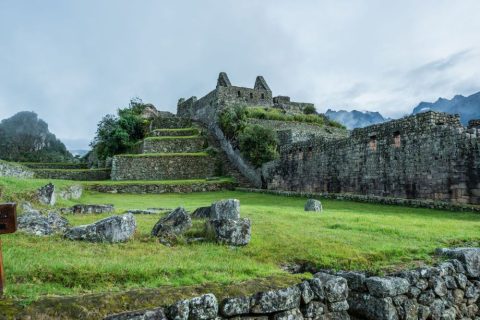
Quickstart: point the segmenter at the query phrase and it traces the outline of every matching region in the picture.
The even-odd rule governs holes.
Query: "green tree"
[[[112,156],[130,151],[134,144],[141,140],[145,137],[149,124],[149,120],[144,119],[141,115],[147,105],[137,98],[131,100],[129,106],[122,109],[118,109],[117,115],[107,115],[102,118],[98,125],[96,135],[91,145],[98,158],[102,160]]]
[[[263,164],[277,158],[278,157],[278,153],[277,149],[278,143],[275,133],[272,129],[267,128],[257,125],[247,125],[238,137],[240,149],[242,153],[254,166],[259,167]]]

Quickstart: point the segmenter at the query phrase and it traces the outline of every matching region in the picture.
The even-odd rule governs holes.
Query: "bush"
[[[238,105],[236,106],[223,109],[219,116],[219,123],[222,130],[226,137],[231,140],[235,140],[240,132],[245,128],[247,119],[247,114],[246,107]]]
[[[315,114],[316,112],[316,110],[314,106],[312,105],[308,105],[303,109],[303,113],[307,115],[311,114]]]
[[[259,167],[263,164],[277,158],[278,156],[277,148],[278,144],[275,133],[272,129],[265,128],[258,125],[247,125],[238,137],[240,149],[242,153],[255,167]]]

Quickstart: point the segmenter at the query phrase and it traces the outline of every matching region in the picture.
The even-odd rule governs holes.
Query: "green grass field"
[[[137,216],[138,230],[133,240],[122,244],[96,244],[67,241],[58,236],[48,237],[35,237],[19,233],[2,236],[7,284],[6,296],[31,300],[44,295],[70,295],[91,292],[116,291],[131,288],[151,288],[167,285],[180,286],[211,283],[227,284],[252,279],[287,274],[279,267],[285,263],[308,262],[324,268],[369,270],[376,272],[417,264],[421,261],[432,262],[433,252],[437,247],[477,243],[480,239],[480,215],[470,213],[457,213],[432,210],[328,200],[323,201],[324,213],[303,212],[305,199],[231,191],[187,194],[140,195],[86,193],[77,203],[114,203],[119,214],[127,209],[183,206],[190,211],[201,206],[206,206],[217,200],[228,198],[238,198],[241,202],[241,216],[252,219],[252,241],[247,247],[233,248],[211,243],[181,244],[175,247],[164,247],[148,234],[160,216],[154,215]],[[0,179],[5,195],[40,185],[46,181],[19,182],[13,179]],[[73,225],[91,223],[107,215],[67,215]],[[196,236],[202,233],[203,223],[197,220],[187,236]],[[71,205],[75,202],[62,200],[58,206]],[[58,186],[65,186],[73,182],[57,181]]]

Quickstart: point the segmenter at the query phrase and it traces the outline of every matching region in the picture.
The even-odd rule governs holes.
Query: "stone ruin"
[[[276,130],[280,143],[280,159],[264,164],[261,170],[253,169],[246,164],[238,151],[233,149],[221,132],[216,122],[218,112],[228,106],[238,104],[278,108],[287,113],[300,113],[309,104],[292,102],[289,97],[281,96],[273,97],[272,92],[262,76],[257,77],[254,89],[233,86],[225,73],[220,73],[215,89],[202,98],[180,99],[177,109],[177,116],[197,121],[207,127],[228,155],[228,160],[257,188],[274,190],[374,196],[403,199],[420,199],[461,204],[480,204],[480,120],[471,120],[467,129],[460,124],[459,116],[431,111],[351,131],[346,135],[328,135],[320,132],[321,128],[308,128],[310,134],[298,133],[297,124],[284,124],[278,121],[277,127],[285,125],[286,129]]]

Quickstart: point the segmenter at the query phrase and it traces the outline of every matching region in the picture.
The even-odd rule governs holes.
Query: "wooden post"
[[[0,238],[0,299],[3,295],[3,291],[5,279],[4,269],[3,264],[2,247],[2,243]]]
[[[7,203],[5,204],[0,204],[0,234],[6,234],[13,233],[17,230],[16,209],[16,203]],[[3,262],[2,247],[1,238],[0,241],[0,299],[3,295],[5,283],[5,276]]]

